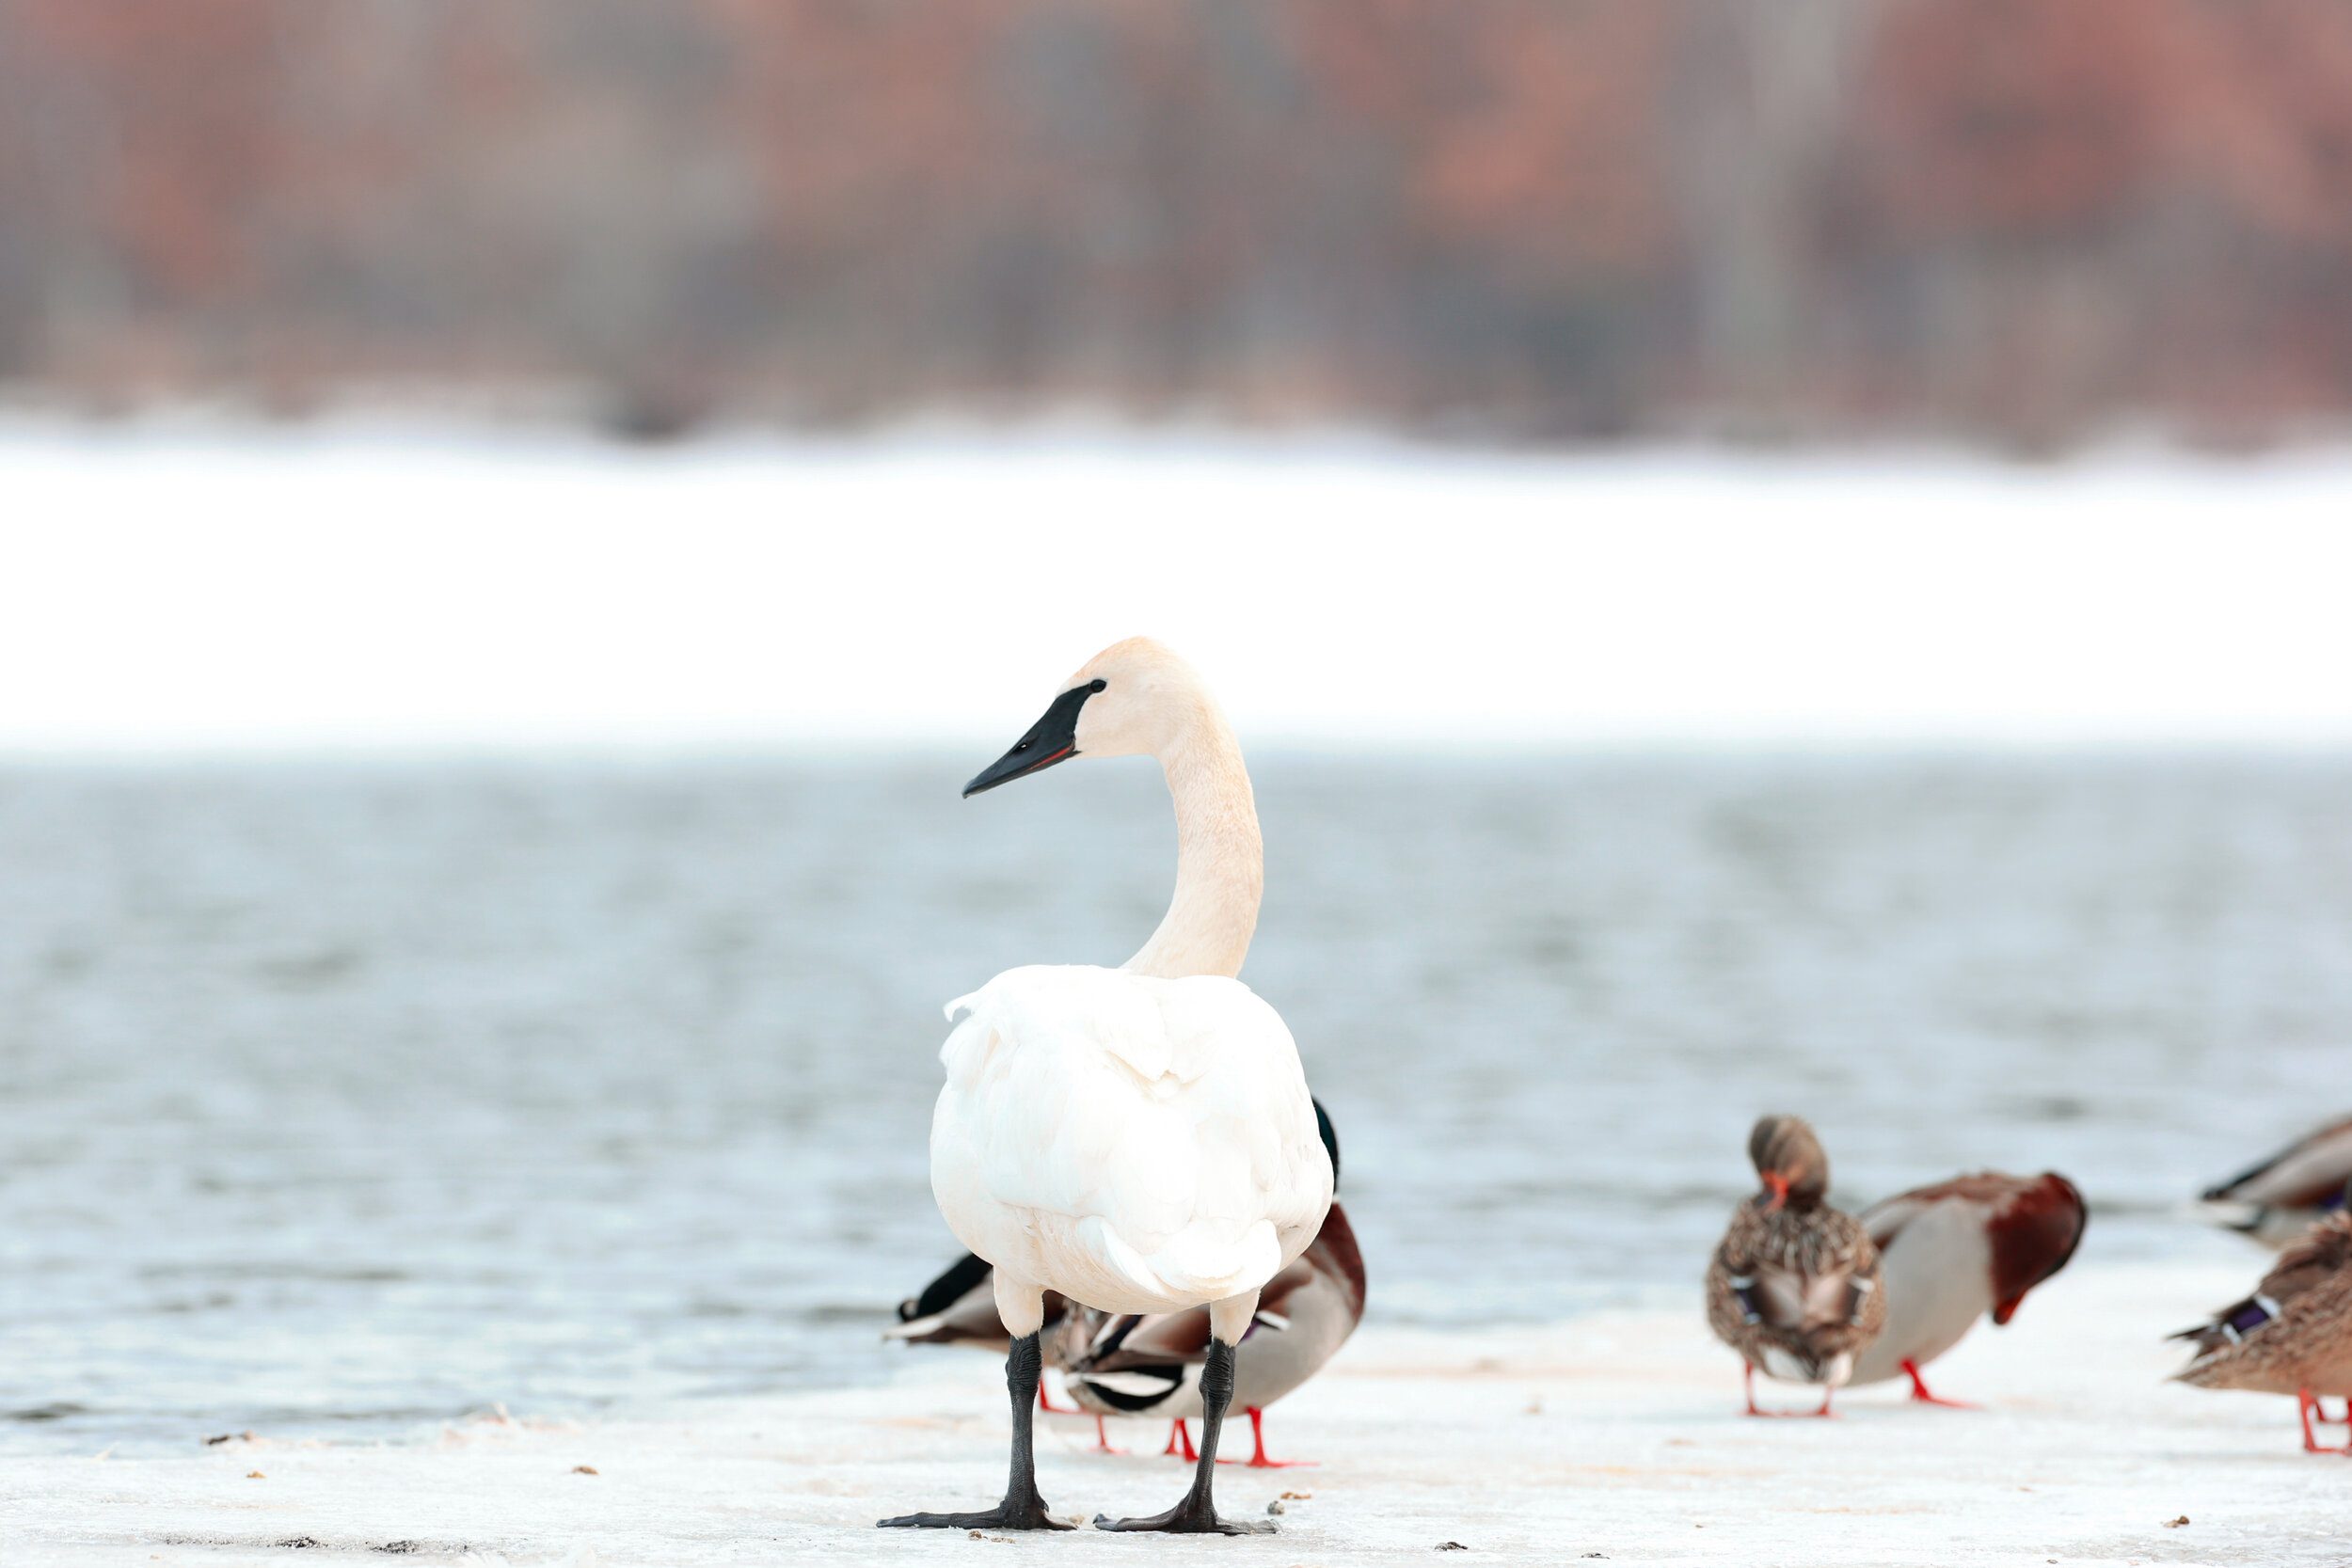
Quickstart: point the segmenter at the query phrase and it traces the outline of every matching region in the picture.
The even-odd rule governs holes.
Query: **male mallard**
[[[2194,1211],[2200,1217],[2248,1235],[2276,1249],[2295,1243],[2327,1214],[2346,1209],[2347,1183],[2352,1181],[2352,1117],[2318,1130],[2229,1181],[2206,1190]]]
[[[1265,1455],[1262,1426],[1263,1409],[1305,1383],[1333,1356],[1352,1334],[1362,1315],[1366,1286],[1360,1254],[1343,1208],[1334,1200],[1314,1243],[1263,1289],[1260,1305],[1236,1354],[1232,1402],[1248,1413],[1253,1430],[1252,1466],[1279,1466]],[[1175,1422],[1169,1452],[1191,1447],[1183,1422],[1201,1414],[1200,1380],[1205,1367],[1210,1327],[1205,1307],[1167,1314],[1109,1314],[1081,1307],[1066,1318],[1059,1338],[1066,1390],[1081,1408],[1097,1415],[1167,1417]]]
[[[1909,1374],[1914,1401],[1947,1404],[1929,1391],[1918,1370],[1960,1342],[1980,1313],[2005,1326],[2029,1291],[2062,1269],[2078,1245],[2088,1216],[2083,1197],[2072,1182],[2055,1172],[2029,1178],[1983,1171],[1912,1190],[1866,1210],[1860,1222],[1880,1251],[1887,1316],[1883,1332],[1857,1354],[1850,1385],[1861,1386]]]
[[[925,1344],[963,1344],[1005,1354],[1013,1341],[995,1303],[993,1266],[976,1255],[968,1253],[927,1285],[919,1295],[901,1302],[897,1309],[900,1322],[883,1332],[884,1338]],[[1068,1303],[1058,1292],[1047,1291],[1044,1296],[1042,1366],[1059,1368],[1055,1332],[1068,1313]],[[1041,1370],[1036,1395],[1039,1409],[1049,1413],[1071,1414],[1051,1402]],[[1098,1443],[1107,1450],[1107,1442],[1098,1424]]]
[[[967,1344],[1004,1353],[1012,1339],[994,1303],[992,1265],[969,1252],[926,1286],[920,1293],[898,1304],[898,1324],[884,1330],[884,1338],[927,1344]],[[1067,1312],[1067,1305],[1057,1292],[1048,1292],[1045,1308],[1046,1326],[1057,1325]]]
[[[2222,1309],[2208,1323],[2169,1337],[2192,1341],[2198,1354],[2174,1380],[2203,1387],[2296,1395],[2306,1451],[2321,1451],[2312,1430],[2313,1418],[2332,1425],[2318,1403],[2323,1396],[2352,1397],[2352,1215],[2338,1213],[2324,1219],[2301,1241],[2287,1249],[2252,1295]]]
[[[1851,1374],[1855,1355],[1880,1335],[1886,1317],[1877,1248],[1857,1220],[1826,1205],[1829,1162],[1811,1128],[1800,1117],[1766,1116],[1752,1130],[1748,1150],[1761,1180],[1761,1191],[1740,1206],[1706,1275],[1708,1320],[1717,1336],[1743,1355],[1748,1415],[1766,1415],[1753,1400],[1753,1375],[1758,1370],[1782,1380],[1825,1386],[1819,1416],[1830,1416],[1833,1392]]]

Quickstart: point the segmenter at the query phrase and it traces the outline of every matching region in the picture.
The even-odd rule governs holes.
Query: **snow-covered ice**
[[[1220,1473],[1222,1506],[1257,1516],[1288,1493],[1277,1537],[1241,1541],[1070,1534],[977,1542],[964,1532],[878,1532],[877,1517],[914,1507],[982,1507],[1001,1486],[1007,1416],[998,1364],[968,1351],[917,1353],[892,1385],[716,1405],[679,1422],[538,1425],[481,1418],[418,1444],[369,1446],[235,1440],[174,1459],[49,1458],[10,1463],[0,1560],[27,1562],[281,1562],[296,1542],[325,1553],[519,1563],[679,1564],[796,1561],[996,1561],[1333,1564],[1427,1561],[1451,1540],[1445,1561],[1970,1565],[2342,1562],[2352,1522],[2352,1459],[2301,1452],[2289,1401],[2195,1391],[2162,1381],[2180,1359],[2159,1336],[2243,1290],[2262,1265],[2249,1249],[2243,1271],[2181,1265],[2070,1272],[2036,1293],[2008,1331],[1981,1328],[1932,1371],[1940,1392],[1983,1402],[1977,1412],[1913,1406],[1890,1386],[1847,1394],[1841,1419],[1763,1421],[1739,1416],[1737,1364],[1691,1310],[1597,1314],[1553,1326],[1456,1333],[1367,1329],[1325,1374],[1268,1417],[1272,1450],[1321,1461],[1317,1467]],[[1066,1515],[1152,1511],[1182,1490],[1182,1462],[1156,1456],[1164,1425],[1113,1427],[1125,1457],[1092,1454],[1089,1423],[1049,1418],[1040,1470],[1046,1498]],[[1804,1403],[1804,1391],[1767,1386],[1784,1404]]]

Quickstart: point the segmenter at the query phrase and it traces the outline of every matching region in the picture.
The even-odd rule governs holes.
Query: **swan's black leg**
[[[1076,1527],[1052,1518],[1036,1486],[1033,1462],[1032,1418],[1041,1375],[1041,1351],[1039,1332],[1012,1341],[1007,1363],[1007,1380],[1011,1402],[1013,1426],[1010,1472],[1005,1498],[995,1508],[981,1512],[956,1513],[921,1513],[878,1521],[878,1528],[997,1529],[1070,1529]]]
[[[1233,1521],[1218,1518],[1214,1508],[1212,1491],[1219,1434],[1234,1385],[1234,1348],[1212,1338],[1200,1384],[1202,1405],[1202,1433],[1194,1481],[1184,1498],[1172,1509],[1159,1515],[1113,1521],[1099,1514],[1093,1522],[1098,1528],[1109,1530],[1232,1534],[1275,1533],[1272,1521]]]

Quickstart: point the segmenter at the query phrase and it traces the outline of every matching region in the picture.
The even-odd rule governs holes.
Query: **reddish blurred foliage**
[[[236,391],[293,406],[357,386],[536,383],[595,388],[623,427],[660,435],[717,412],[830,421],[942,403],[1005,408],[1076,400],[1256,418],[1371,420],[1538,438],[1712,426],[1789,433],[1953,430],[2048,443],[2143,416],[2230,439],[2344,415],[2352,400],[2352,8],[2338,0],[1172,0],[1148,8],[1097,0],[0,0],[0,382],[98,400]]]
[[[1889,215],[1919,231],[1942,235],[2060,234],[2111,219],[2153,184],[2164,160],[2168,110],[2193,73],[2180,55],[2178,8],[2142,0],[1919,0],[1894,11],[1872,42],[1867,73],[1877,132],[1869,150],[1887,186],[1882,197]]]

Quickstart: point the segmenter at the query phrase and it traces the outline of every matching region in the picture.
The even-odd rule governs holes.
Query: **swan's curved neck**
[[[1220,714],[1210,707],[1159,755],[1169,785],[1178,824],[1179,856],[1175,892],[1166,916],[1142,948],[1123,967],[1126,971],[1163,977],[1238,974],[1253,936],[1263,892],[1263,848],[1253,793],[1237,740]]]

